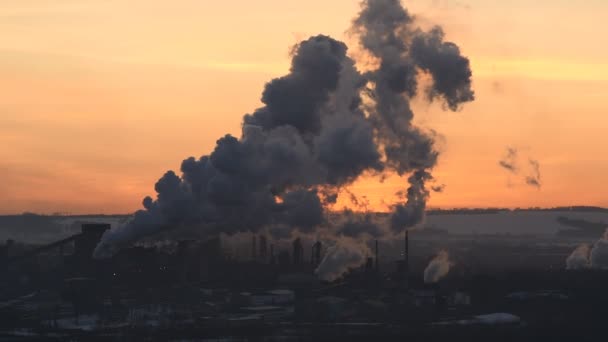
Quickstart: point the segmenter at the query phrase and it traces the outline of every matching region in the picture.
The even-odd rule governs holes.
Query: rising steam
[[[109,257],[122,247],[158,231],[183,226],[196,226],[205,234],[252,232],[267,229],[286,236],[295,231],[311,233],[326,221],[326,206],[335,203],[339,189],[351,183],[363,174],[395,173],[408,177],[408,185],[404,185],[406,200],[395,205],[390,228],[397,233],[420,222],[423,218],[429,192],[426,183],[432,179],[431,171],[437,162],[438,153],[434,144],[434,136],[413,125],[410,99],[418,94],[418,75],[425,74],[432,79],[431,85],[424,89],[424,96],[430,101],[440,100],[448,110],[458,110],[462,103],[474,100],[469,61],[454,43],[444,41],[444,34],[440,26],[425,32],[417,26],[414,19],[398,0],[368,0],[362,2],[362,8],[350,31],[359,40],[358,49],[377,62],[378,68],[363,72],[358,70],[344,43],[323,35],[310,37],[295,46],[289,74],[267,82],[261,97],[264,106],[243,117],[241,138],[228,134],[218,139],[214,150],[208,155],[187,158],[181,163],[180,173],[167,171],[155,184],[156,198],[146,197],[143,201],[143,209],[136,212],[132,221],[124,226],[107,232],[95,251],[95,257]],[[360,227],[343,228],[342,234],[356,234]],[[349,254],[341,247],[336,247],[334,254]]]
[[[566,261],[566,268],[570,270],[583,269],[590,267],[589,257],[591,248],[588,244],[581,244],[569,255]]]
[[[367,246],[350,239],[341,239],[328,249],[324,257],[315,272],[320,279],[326,281],[333,281],[339,278],[349,270],[360,266],[365,262],[366,258],[371,252]]]
[[[608,270],[608,228],[601,238],[594,243],[591,247],[587,244],[580,244],[570,255],[566,261],[566,265],[567,269],[583,269],[588,268]]]
[[[453,263],[449,260],[449,256],[448,251],[442,250],[432,259],[424,271],[424,283],[435,283],[437,282],[448,274]]]

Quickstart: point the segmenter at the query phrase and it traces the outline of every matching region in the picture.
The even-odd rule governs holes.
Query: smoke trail
[[[581,244],[569,255],[566,261],[566,268],[570,270],[582,269],[590,267],[590,262],[589,258],[590,252],[590,246],[587,244]]]
[[[351,269],[361,266],[366,261],[366,255],[370,255],[370,251],[368,247],[353,240],[344,238],[337,241],[333,246],[329,247],[324,257],[315,272],[320,279],[326,281],[334,281],[342,276]]]
[[[434,147],[434,135],[426,133],[412,124],[413,115],[409,100],[417,94],[417,77],[419,73],[429,74],[433,81],[425,94],[429,101],[441,100],[449,110],[457,110],[461,104],[474,99],[469,61],[453,43],[445,42],[442,30],[438,26],[427,33],[416,27],[413,19],[397,0],[368,0],[362,2],[362,9],[351,30],[359,40],[360,48],[379,62],[379,68],[361,73],[356,67],[356,62],[347,55],[347,45],[330,37],[319,35],[300,42],[294,49],[289,73],[266,84],[261,97],[264,106],[243,117],[241,139],[228,135],[220,138],[212,152],[199,158],[189,157],[181,163],[181,175],[169,170],[155,185],[156,198],[146,197],[143,201],[144,209],[136,212],[133,220],[125,226],[106,232],[95,251],[95,257],[108,257],[124,246],[158,231],[183,226],[197,226],[205,234],[253,232],[268,228],[280,236],[288,236],[295,231],[311,233],[326,221],[325,206],[336,202],[339,189],[351,183],[364,173],[380,174],[393,173],[409,177],[406,202],[395,205],[391,223],[394,231],[398,232],[418,223],[423,219],[429,192],[424,184],[433,178],[430,172],[437,162],[438,153]]]
[[[524,184],[540,189],[542,185],[541,180],[540,163],[536,159],[529,158],[526,169],[522,170],[520,166],[519,155],[518,149],[514,147],[507,147],[506,151],[502,159],[498,161],[499,166],[514,175],[519,176],[521,173],[526,172],[526,174],[522,176]]]
[[[448,274],[451,267],[452,263],[449,259],[449,255],[447,251],[442,250],[432,259],[424,271],[424,283],[435,283]]]
[[[504,157],[499,161],[499,165],[503,168],[514,174],[517,173],[518,169],[517,165],[518,153],[517,149],[513,147],[507,147],[507,149]]]
[[[526,177],[526,184],[539,188],[541,187],[541,182],[540,165],[538,161],[537,160],[530,159],[529,164],[531,168],[531,173],[527,176]]]

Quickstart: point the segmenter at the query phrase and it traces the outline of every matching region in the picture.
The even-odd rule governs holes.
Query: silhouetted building
[[[304,257],[303,252],[304,254],[302,243],[300,238],[296,238],[293,242],[293,264],[296,265],[300,265],[303,263]]]
[[[267,256],[268,258],[267,251],[267,240],[265,236],[264,235],[260,235],[259,238],[259,255],[261,259],[265,262],[267,261]]]
[[[405,236],[404,255],[404,273],[403,284],[405,289],[408,289],[409,285],[408,280],[409,282],[409,237],[408,230],[406,230],[405,232]]]
[[[290,256],[288,251],[284,250],[278,254],[277,260],[279,265],[285,266],[289,264],[290,262]]]
[[[270,246],[270,264],[276,264],[276,260],[274,252],[274,246],[272,243]]]
[[[322,243],[319,241],[318,241],[313,245],[312,250],[312,256],[313,264],[314,266],[318,266],[320,264],[321,260],[322,247]]]
[[[367,273],[371,273],[373,271],[374,267],[374,261],[372,257],[368,257],[366,261],[365,268],[365,270]]]
[[[252,255],[251,256],[253,261],[257,260],[257,253],[256,240],[256,236],[254,233],[252,236],[252,244],[251,251]]]
[[[379,249],[378,240],[375,240],[375,269],[378,273],[379,269]]]

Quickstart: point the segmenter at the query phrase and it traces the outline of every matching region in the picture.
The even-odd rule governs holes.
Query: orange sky
[[[210,153],[216,139],[227,132],[238,135],[242,116],[260,105],[260,94],[265,82],[288,71],[289,47],[312,34],[322,33],[348,41],[344,33],[359,6],[355,0],[261,1],[236,0],[229,2],[198,0],[4,0],[0,2],[0,196],[0,213],[40,212],[103,213],[130,212],[140,207],[142,197],[153,192],[153,184],[167,169],[178,169],[182,158]],[[442,155],[434,175],[447,186],[442,194],[432,194],[431,207],[491,206],[549,206],[579,204],[608,206],[608,166],[606,134],[608,123],[608,47],[601,39],[608,33],[608,1],[592,0],[581,3],[563,0],[519,1],[487,0],[421,0],[404,2],[423,24],[442,23],[449,39],[457,43],[471,60],[477,100],[456,113],[443,112],[438,105],[414,101],[418,124],[442,133]],[[506,146],[517,146],[523,154],[540,160],[543,184],[541,191],[525,185],[496,166]],[[381,201],[391,202],[399,179],[392,178],[381,184],[374,180],[364,180],[352,186],[355,193],[367,195],[374,208],[382,208]]]

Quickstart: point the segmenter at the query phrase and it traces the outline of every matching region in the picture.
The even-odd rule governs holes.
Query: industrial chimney
[[[409,279],[409,241],[408,230],[405,231],[404,250],[404,289],[407,290],[409,285],[408,283]]]
[[[375,268],[376,272],[379,272],[379,250],[378,241],[376,238],[375,243]]]
[[[260,235],[259,238],[259,255],[263,262],[267,262],[267,256],[268,258],[267,251],[267,240],[266,236],[262,235]]]
[[[319,241],[317,241],[313,246],[313,253],[314,263],[313,261],[314,266],[318,266],[321,262],[322,243]]]
[[[256,261],[257,259],[256,241],[256,236],[254,233],[252,236],[252,246],[251,250],[252,254],[252,261]]]
[[[302,263],[303,259],[303,248],[302,243],[300,238],[296,238],[293,242],[293,264],[295,265],[299,265]]]
[[[274,250],[274,244],[270,244],[270,263],[274,265],[276,261],[275,259]]]

